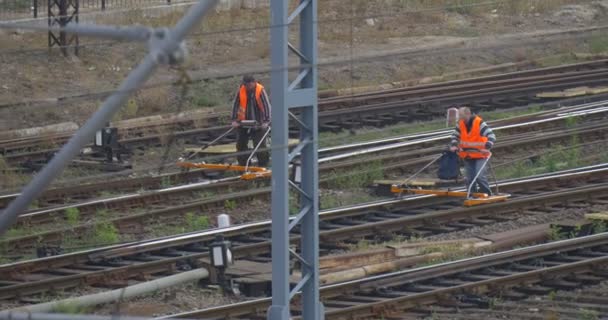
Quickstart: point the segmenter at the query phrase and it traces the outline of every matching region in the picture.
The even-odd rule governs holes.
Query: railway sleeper
[[[580,282],[569,281],[565,279],[561,278],[563,279],[557,279],[546,281],[543,282],[543,285],[549,287],[560,290],[572,290],[581,286]]]
[[[542,285],[534,284],[533,285],[525,286],[519,286],[512,288],[515,290],[523,293],[527,295],[546,295],[555,290],[554,289],[553,287],[546,286]]]

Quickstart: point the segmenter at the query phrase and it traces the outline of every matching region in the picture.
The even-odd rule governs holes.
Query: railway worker
[[[490,155],[489,153],[496,141],[496,137],[491,128],[477,115],[472,113],[469,107],[459,107],[459,120],[454,131],[451,136],[450,151],[454,152],[458,151],[459,157],[463,159],[465,167],[467,182],[467,188],[470,186],[478,172],[482,169],[483,164]],[[472,187],[472,192],[480,192],[492,195],[491,189],[487,179],[487,164],[477,178],[476,185]]]
[[[250,75],[245,75],[235,97],[231,118],[233,127],[237,128],[237,138],[236,147],[238,155],[237,157],[239,165],[245,166],[249,155],[245,152],[249,150],[248,144],[250,140],[253,140],[254,146],[261,142],[260,149],[267,149],[267,140],[264,136],[270,126],[271,112],[271,107],[269,98],[263,86]],[[262,150],[257,152],[258,165],[265,168],[268,164],[270,156],[268,150]],[[241,121],[252,120],[256,122],[256,127],[245,127],[241,125]]]

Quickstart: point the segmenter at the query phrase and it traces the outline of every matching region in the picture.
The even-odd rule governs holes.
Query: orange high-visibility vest
[[[248,100],[247,91],[245,85],[241,85],[239,95],[239,100],[240,106],[238,111],[237,118],[239,121],[246,120]],[[263,112],[264,108],[261,97],[264,87],[260,84],[256,82],[255,94],[255,98],[257,103],[257,107]]]
[[[480,128],[482,120],[479,116],[475,116],[470,132],[467,131],[466,125],[464,120],[459,120],[460,134],[460,142],[459,146],[461,150],[458,155],[462,158],[477,159],[482,159],[486,158],[490,155],[480,151],[485,150],[485,145],[488,140],[488,138],[481,135]]]

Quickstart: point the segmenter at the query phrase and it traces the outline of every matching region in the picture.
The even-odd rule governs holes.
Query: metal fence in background
[[[48,0],[0,0],[0,20],[24,19],[31,18],[46,17],[48,9]],[[80,12],[87,12],[102,11],[108,9],[125,9],[147,7],[166,4],[169,5],[175,0],[79,0]]]

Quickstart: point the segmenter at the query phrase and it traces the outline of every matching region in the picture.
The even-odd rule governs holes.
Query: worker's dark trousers
[[[245,166],[248,158],[251,154],[246,151],[250,150],[248,146],[250,139],[253,139],[253,146],[255,147],[260,141],[264,136],[266,130],[262,129],[238,128],[237,135],[237,140],[236,147],[239,154],[237,157],[239,165]],[[264,141],[259,148],[256,154],[258,161],[258,166],[263,167],[268,166],[269,160],[269,151],[260,149],[267,149],[267,139],[264,139]]]
[[[467,188],[470,186],[478,172],[482,169],[483,164],[486,159],[464,159],[464,164],[466,173],[467,181]],[[476,183],[471,190],[474,192],[478,192],[485,193],[491,196],[492,192],[490,186],[487,179],[487,164],[486,166],[477,178]]]

